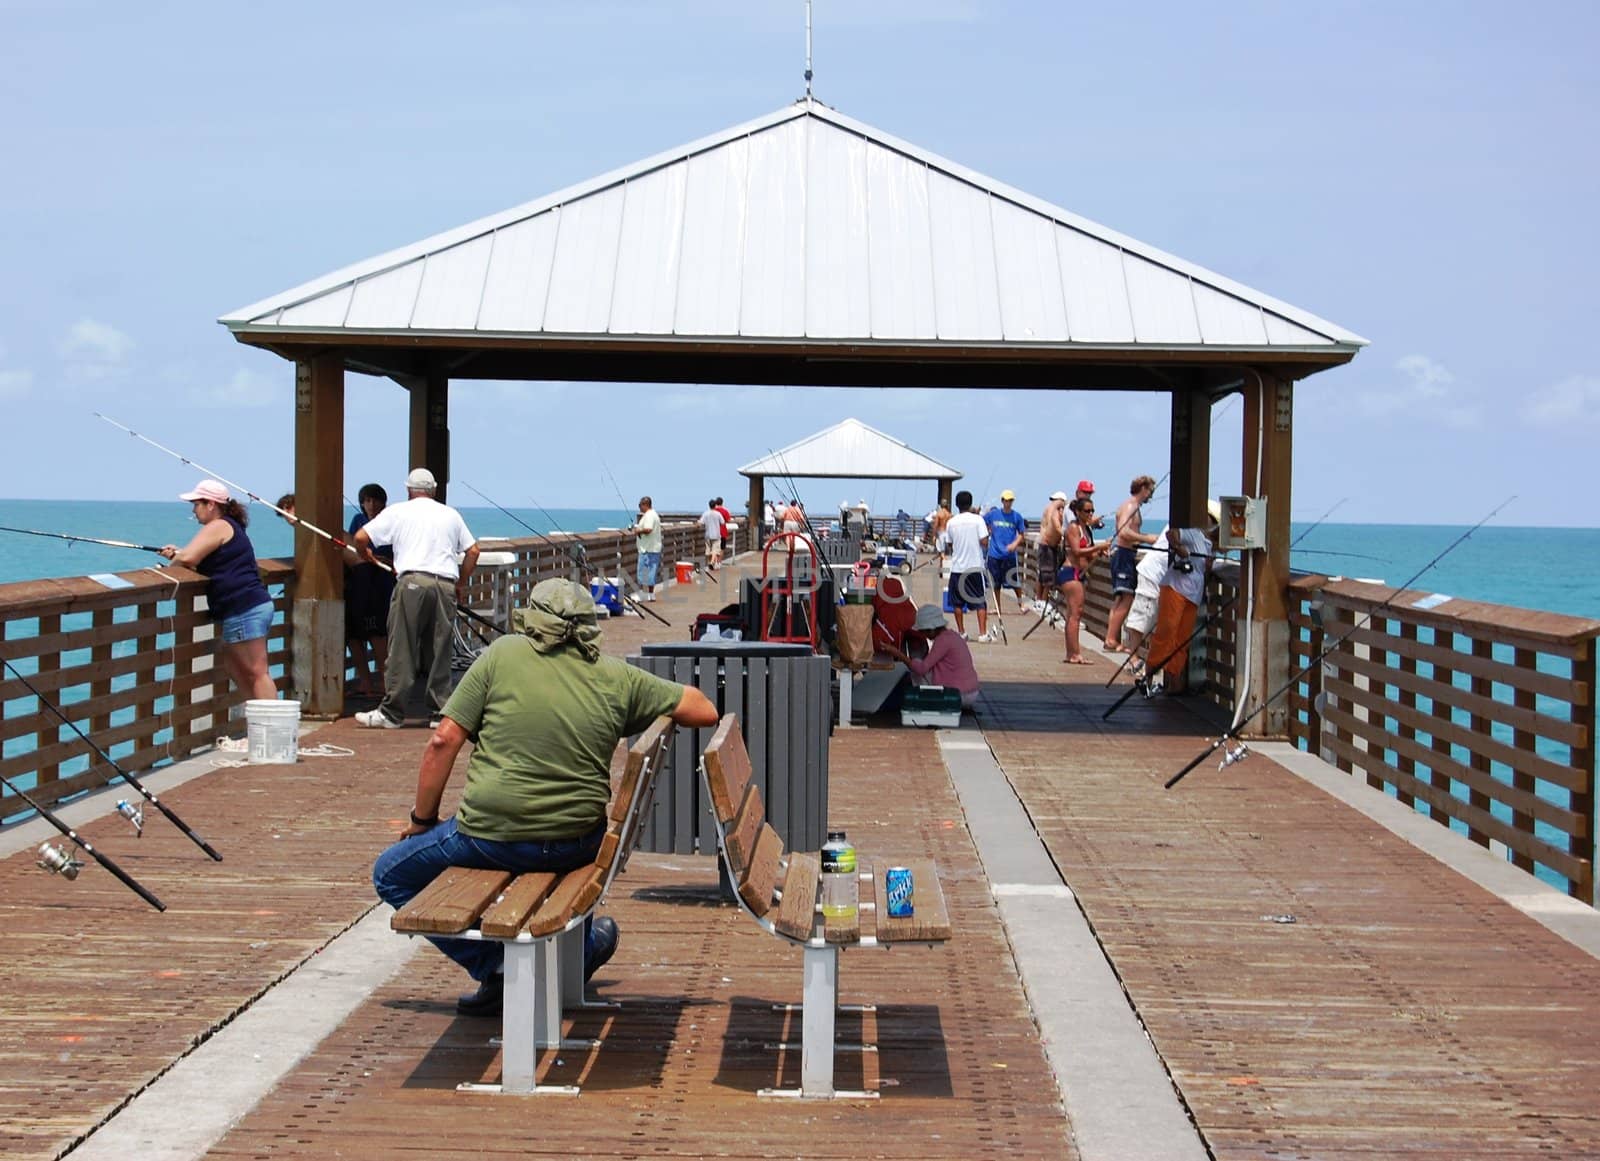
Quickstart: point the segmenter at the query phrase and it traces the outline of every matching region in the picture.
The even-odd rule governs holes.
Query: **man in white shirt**
[[[705,544],[709,570],[714,570],[720,565],[722,558],[722,543],[726,527],[726,522],[714,499],[708,502],[708,508],[698,520],[704,530]]]
[[[638,581],[642,589],[643,600],[652,601],[656,599],[655,592],[659,579],[663,539],[659,514],[653,508],[652,497],[646,496],[639,501],[639,513],[632,530],[636,535]]]
[[[377,563],[373,546],[392,545],[397,581],[388,616],[389,655],[384,675],[385,695],[378,708],[355,715],[358,723],[365,727],[395,729],[404,724],[406,698],[417,676],[426,676],[430,728],[437,728],[451,691],[452,640],[458,601],[462,600],[479,555],[479,547],[458,512],[434,499],[437,483],[429,469],[416,468],[406,477],[407,501],[386,508],[356,532],[353,547],[364,562]]]
[[[984,562],[989,531],[986,523],[972,508],[971,492],[963,491],[956,495],[957,514],[951,517],[944,530],[943,539],[949,546],[950,556],[948,594],[958,634],[966,640],[964,613],[970,610],[976,612],[979,632],[978,642],[993,641],[987,630],[987,574]]]

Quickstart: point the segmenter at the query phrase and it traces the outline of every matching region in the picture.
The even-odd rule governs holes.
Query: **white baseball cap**
[[[431,471],[425,468],[416,468],[411,471],[406,478],[405,484],[408,489],[415,490],[434,490],[437,486],[437,482]]]

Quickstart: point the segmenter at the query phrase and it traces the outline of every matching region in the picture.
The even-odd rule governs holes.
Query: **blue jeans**
[[[419,893],[448,866],[521,872],[530,871],[565,872],[594,861],[606,829],[604,822],[582,838],[507,842],[481,839],[459,834],[453,816],[425,833],[400,840],[380,854],[373,868],[373,881],[378,897],[398,909]],[[505,949],[500,942],[427,937],[436,947],[468,971],[474,980],[482,981],[502,970]],[[586,961],[592,949],[592,933],[586,921],[584,939]]]
[[[250,609],[223,618],[220,624],[220,635],[223,644],[236,644],[268,636],[274,615],[274,607],[269,599]]]

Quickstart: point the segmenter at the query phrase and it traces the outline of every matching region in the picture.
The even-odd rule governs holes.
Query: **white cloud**
[[[125,372],[135,344],[129,335],[109,324],[86,318],[74,323],[58,347],[66,363],[69,376],[75,379],[93,381],[116,377]]]
[[[1533,393],[1521,410],[1524,421],[1536,426],[1552,426],[1574,424],[1589,424],[1600,422],[1600,376],[1577,375],[1555,384],[1547,386]]]
[[[0,370],[0,399],[13,399],[22,397],[31,391],[33,376],[31,370]]]
[[[1425,355],[1413,354],[1402,357],[1393,366],[1401,375],[1401,381],[1383,390],[1358,392],[1352,398],[1354,409],[1365,418],[1423,418],[1432,423],[1455,429],[1478,427],[1482,418],[1481,408],[1468,391],[1457,389],[1455,375],[1442,364]]]
[[[190,387],[187,394],[190,403],[203,408],[264,407],[286,400],[292,387],[289,377],[285,375],[275,379],[250,369],[240,368],[225,382],[212,385]]]

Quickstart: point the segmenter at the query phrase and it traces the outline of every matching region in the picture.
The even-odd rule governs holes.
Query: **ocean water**
[[[169,543],[183,546],[199,529],[183,502],[97,502],[38,500],[0,500],[0,526],[131,542],[157,548]],[[45,577],[80,576],[103,572],[125,572],[165,563],[151,552],[0,531],[0,584]],[[624,526],[634,516],[615,507],[591,509],[510,509],[511,516],[496,509],[459,506],[464,518],[476,536],[531,536],[525,524],[543,533],[558,529],[577,532]],[[251,505],[248,532],[260,558],[291,557],[294,549],[292,528],[267,507]],[[355,509],[346,507],[340,528],[325,530],[343,538]]]
[[[1475,531],[1409,587],[1460,597],[1589,617],[1600,617],[1600,528],[1536,528],[1496,523]],[[1292,526],[1292,563],[1297,569],[1398,583],[1408,580],[1467,531],[1462,526],[1326,524]],[[102,502],[0,500],[0,525],[126,541],[148,546],[187,542],[197,528],[182,502]],[[140,551],[0,531],[0,582],[133,570],[162,563],[159,557]],[[633,517],[616,506],[580,509],[512,509],[512,516],[492,508],[460,506],[470,528],[478,536],[528,536],[527,524],[538,530],[588,531],[623,525]],[[293,532],[276,514],[256,504],[248,530],[261,557],[287,557],[293,554]],[[354,510],[346,509],[342,528],[327,530],[342,535]]]

